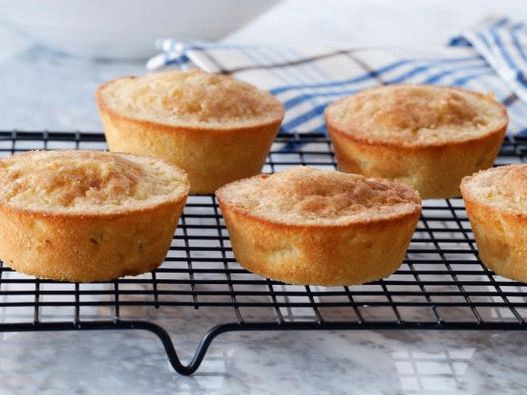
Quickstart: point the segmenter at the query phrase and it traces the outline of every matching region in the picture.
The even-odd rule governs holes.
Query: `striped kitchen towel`
[[[263,89],[269,90],[283,102],[286,108],[286,116],[281,130],[288,133],[326,132],[322,113],[328,104],[339,98],[373,86],[396,83],[423,83],[461,86],[483,92],[489,92],[508,107],[511,119],[509,134],[527,136],[527,102],[510,80],[503,77],[496,67],[499,62],[489,60],[489,54],[480,52],[476,43],[469,34],[464,34],[464,38],[455,40],[456,46],[418,51],[395,48],[356,48],[336,50],[317,48],[252,47],[221,44],[195,44],[187,45],[170,40],[159,42],[163,53],[149,61],[147,66],[151,71],[171,66],[181,69],[199,68],[209,72],[231,75],[254,84]],[[498,46],[508,41],[502,39],[489,42],[489,46]],[[497,50],[492,52],[494,57],[503,56],[504,51]]]
[[[522,100],[527,102],[527,25],[524,23],[516,23],[507,18],[490,18],[472,28],[464,32],[461,37],[454,38],[451,42],[451,45],[467,45],[473,47]]]

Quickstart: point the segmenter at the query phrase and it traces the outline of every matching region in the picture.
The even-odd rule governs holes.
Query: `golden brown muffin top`
[[[464,198],[468,198],[489,206],[519,214],[527,215],[527,164],[518,164],[514,165],[502,166],[481,171],[471,176],[466,177],[462,180],[461,187],[462,194]]]
[[[145,208],[176,199],[187,193],[189,188],[186,174],[178,168],[156,159],[130,154],[112,153],[100,151],[34,151],[0,159],[0,204],[5,204],[12,207],[31,210],[67,213],[100,213],[117,212]]]
[[[506,126],[508,122],[506,110],[503,106],[489,97],[460,88],[428,85],[389,85],[363,91],[335,102],[326,109],[326,121],[338,130],[369,142],[391,143],[406,146],[421,146],[443,144],[468,140],[484,136]]]
[[[414,212],[420,209],[420,199],[418,193],[411,188],[388,180],[368,178],[359,175],[330,171],[323,171],[303,166],[298,166],[270,175],[261,175],[233,182],[219,189],[216,194],[221,201],[251,215],[282,223],[320,225],[343,225],[355,222],[366,222],[394,217]]]
[[[274,97],[267,92],[258,89],[252,85],[227,76],[210,74],[200,71],[169,71],[160,73],[148,74],[141,77],[128,77],[117,79],[101,86],[98,92],[98,100],[114,112],[133,118],[176,126],[221,128],[243,127],[280,121],[284,114],[283,105]]]

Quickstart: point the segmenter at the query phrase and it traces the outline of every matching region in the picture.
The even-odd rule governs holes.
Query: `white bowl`
[[[143,59],[155,53],[154,43],[156,39],[171,37],[182,41],[201,40],[214,41],[240,28],[280,0],[157,0],[153,1],[137,0],[0,0],[0,21],[15,31],[53,48],[77,55],[100,58],[127,59]]]

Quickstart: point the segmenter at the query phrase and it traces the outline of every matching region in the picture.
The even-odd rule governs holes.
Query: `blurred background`
[[[433,0],[325,0],[163,0],[153,1],[133,0],[93,1],[71,0],[48,0],[44,2],[36,0],[0,0],[0,53],[3,57],[37,43],[71,54],[100,58],[141,60],[155,54],[154,41],[159,38],[173,38],[183,41],[218,41],[241,44],[342,47],[357,46],[442,46],[451,36],[490,15],[501,15],[524,19],[527,13],[524,0],[461,0],[457,1]]]
[[[132,0],[46,0],[0,0],[0,84],[1,128],[99,130],[100,126],[93,102],[93,93],[98,83],[120,75],[144,73],[147,59],[161,52],[155,45],[157,39],[172,38],[181,42],[215,42],[257,45],[285,46],[298,48],[315,47],[341,48],[374,46],[416,48],[444,47],[451,38],[488,16],[505,15],[521,20],[527,19],[527,8],[524,0],[459,0],[455,1],[435,0],[324,0],[160,0],[154,1]]]

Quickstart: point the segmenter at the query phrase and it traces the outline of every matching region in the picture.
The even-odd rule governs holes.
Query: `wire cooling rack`
[[[171,364],[180,374],[191,374],[198,368],[215,336],[228,331],[268,330],[447,329],[517,330],[526,328],[526,285],[500,277],[481,265],[462,201],[458,199],[424,201],[422,216],[403,264],[399,270],[387,279],[359,286],[341,287],[294,286],[269,280],[247,272],[238,265],[233,256],[226,228],[213,196],[190,196],[166,259],[160,268],[148,274],[99,283],[75,284],[41,280],[14,272],[5,266],[0,266],[0,331],[120,330],[133,329],[152,331],[161,339]],[[272,172],[294,165],[303,164],[325,169],[335,169],[335,161],[330,143],[322,133],[321,134],[280,135],[276,140],[264,171]],[[0,131],[0,156],[33,149],[106,149],[104,135],[97,133]],[[211,322],[189,363],[182,364],[168,331],[159,322],[162,317],[173,317],[184,309],[196,309],[197,316],[206,310]],[[506,138],[496,163],[503,164],[522,162],[527,149],[527,139]]]

